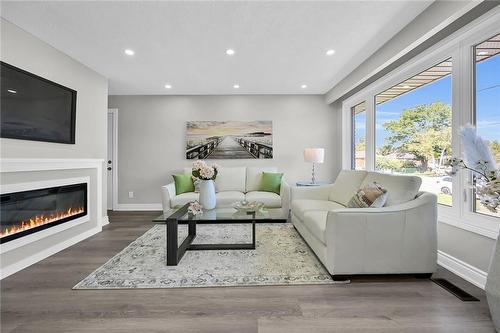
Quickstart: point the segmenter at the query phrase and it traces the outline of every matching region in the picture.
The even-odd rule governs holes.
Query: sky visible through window
[[[500,141],[500,54],[478,64],[476,69],[477,113],[477,121],[478,133],[488,140],[495,140]],[[383,129],[382,124],[389,121],[398,119],[403,110],[422,104],[429,104],[438,101],[442,102],[451,106],[451,84],[452,76],[448,76],[381,104],[377,105],[376,110],[376,147],[379,148],[383,146],[389,133]],[[357,133],[356,138],[364,138],[366,129],[365,126],[365,113],[357,117],[356,129]]]
[[[495,56],[477,64],[476,69],[476,114],[478,134],[484,137],[485,139],[493,141],[493,140],[500,141],[500,55]]]

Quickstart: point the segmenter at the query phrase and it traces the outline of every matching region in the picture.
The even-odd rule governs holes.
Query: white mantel
[[[0,245],[0,253],[3,262],[8,261],[8,265],[2,266],[1,275],[2,279],[87,238],[101,231],[103,226],[108,223],[106,218],[103,218],[103,170],[104,160],[100,159],[46,159],[8,158],[0,160],[0,171],[2,178],[9,173],[18,173],[49,172],[67,170],[73,170],[72,172],[81,173],[77,170],[86,170],[92,174],[92,181],[95,182],[94,190],[88,190],[88,198],[94,203],[93,207],[89,207],[89,213],[86,219],[82,219],[74,224],[63,224],[9,242]],[[43,181],[37,182],[32,179],[27,183],[22,180],[17,183],[1,184],[2,192],[8,193],[13,188],[30,186],[28,184],[46,184],[50,186],[51,180],[44,177]],[[20,255],[22,247],[34,246],[36,250],[28,256]],[[54,176],[53,172],[50,177],[55,185],[65,181],[64,177]],[[80,233],[78,227],[85,223],[90,223]],[[50,237],[57,234],[57,242],[48,241]],[[69,233],[65,236],[71,228],[75,231]]]

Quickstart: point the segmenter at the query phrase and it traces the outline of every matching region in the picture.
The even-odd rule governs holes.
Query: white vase
[[[199,188],[200,188],[199,195],[199,202],[203,207],[203,209],[209,209],[207,210],[214,209],[216,205],[215,185],[213,180],[200,180],[200,183]]]

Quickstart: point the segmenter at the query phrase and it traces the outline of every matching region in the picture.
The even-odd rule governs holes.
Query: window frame
[[[366,118],[366,111],[367,113],[366,107],[367,101],[365,100],[354,105],[350,108],[351,110],[351,143],[351,167],[349,167],[353,170],[356,170],[356,152],[355,145],[356,147],[355,140],[355,132],[356,126],[355,119],[356,113],[355,115],[355,110],[357,106],[363,103],[365,103],[365,110],[363,111],[365,114],[365,146],[366,144],[366,127],[367,123]],[[361,170],[366,170],[366,158],[367,152],[365,147],[365,169],[358,169]]]
[[[453,66],[452,71],[452,128],[453,132],[452,141],[453,156],[461,156],[463,152],[457,133],[459,128],[468,123],[473,123],[475,115],[475,109],[474,72],[475,68],[474,53],[475,46],[500,32],[500,8],[492,10],[418,55],[350,97],[342,101],[342,168],[351,170],[352,146],[353,135],[352,130],[351,107],[366,100],[366,171],[375,171],[375,96],[380,93],[401,82],[406,80],[451,57]],[[452,185],[454,189],[452,206],[438,205],[438,221],[491,238],[496,239],[499,233],[500,225],[500,218],[474,212],[473,205],[475,198],[471,189],[466,185],[471,181],[471,174],[465,171],[460,171],[453,179]]]

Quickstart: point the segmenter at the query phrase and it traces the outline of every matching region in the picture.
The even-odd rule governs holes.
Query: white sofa
[[[258,191],[263,172],[278,172],[277,167],[221,167],[215,180],[216,194],[216,207],[227,207],[232,206],[235,202],[245,200],[263,202],[268,209],[282,209],[287,217],[289,212],[290,192],[290,187],[283,178],[282,180],[280,194],[270,192]],[[199,193],[193,192],[183,193],[176,196],[175,183],[173,182],[162,187],[162,205],[165,212],[172,208],[181,206],[185,204],[199,199]],[[184,173],[191,174],[191,168],[184,168]]]
[[[437,255],[437,197],[433,194],[419,191],[421,181],[420,177],[392,175],[373,172],[342,170],[333,185],[312,188],[306,187],[291,188],[291,217],[292,223],[330,273],[334,279],[345,279],[352,275],[373,274],[415,274],[420,277],[427,277],[436,271]],[[348,201],[360,187],[375,182],[384,186],[389,191],[386,205],[381,208],[346,208]]]

